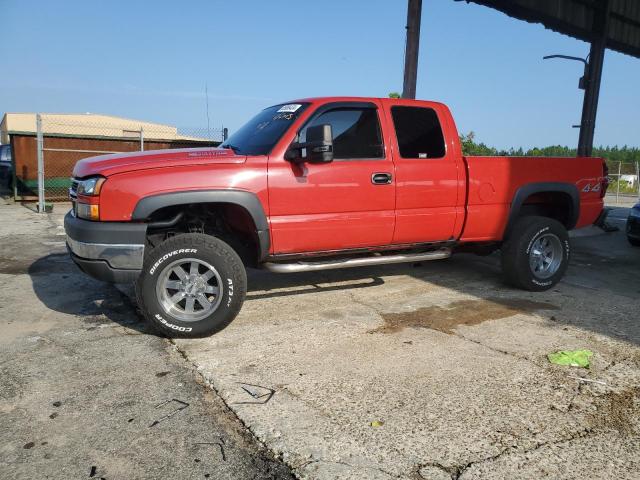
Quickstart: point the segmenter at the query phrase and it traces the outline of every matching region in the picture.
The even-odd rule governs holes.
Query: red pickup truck
[[[501,251],[504,275],[509,284],[532,291],[547,290],[560,280],[568,265],[570,249],[567,231],[594,223],[601,215],[607,182],[605,162],[596,158],[464,157],[453,117],[446,106],[436,102],[383,98],[334,97],[301,99],[266,108],[217,148],[170,150],[108,155],[85,159],[75,165],[70,195],[74,209],[64,218],[70,255],[85,273],[99,279],[116,283],[135,282],[139,308],[160,331],[167,335],[202,336],[221,330],[233,320],[241,308],[247,289],[246,267],[262,267],[274,272],[296,272],[446,258],[457,250]]]

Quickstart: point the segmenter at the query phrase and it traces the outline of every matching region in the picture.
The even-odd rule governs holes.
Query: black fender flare
[[[218,203],[235,204],[245,209],[252,218],[256,227],[256,233],[259,243],[258,261],[264,260],[268,256],[270,247],[270,237],[268,220],[261,202],[255,194],[247,191],[237,190],[198,190],[192,191],[175,192],[153,195],[140,199],[133,210],[132,221],[147,221],[152,213],[161,208],[172,206],[201,203]]]
[[[577,223],[580,213],[580,198],[578,190],[574,184],[559,182],[540,182],[527,184],[522,186],[516,190],[510,209],[507,225],[505,231],[504,238],[509,233],[519,215],[525,200],[531,195],[539,193],[566,193],[571,199],[572,208],[568,218],[567,230],[573,229]]]

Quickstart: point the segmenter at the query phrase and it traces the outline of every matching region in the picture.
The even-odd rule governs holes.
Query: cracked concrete
[[[460,255],[443,262],[282,276],[250,271],[248,299],[239,317],[225,330],[208,339],[178,340],[176,344],[256,436],[291,466],[298,477],[311,479],[358,478],[468,479],[485,478],[571,478],[591,472],[590,478],[635,478],[640,468],[640,397],[640,327],[637,323],[640,251],[627,245],[621,233],[593,236],[582,231],[573,241],[574,260],[565,281],[551,291],[538,294],[512,290],[501,283],[497,256]],[[545,356],[551,351],[586,347],[596,352],[591,370],[581,370],[550,365]],[[265,405],[246,405],[238,381],[276,389],[275,396]],[[382,426],[372,427],[374,421],[384,422]]]
[[[460,255],[446,261],[286,276],[250,271],[248,299],[239,317],[225,330],[207,339],[175,341],[181,359],[140,325],[130,303],[115,291],[79,275],[61,252],[59,223],[26,214],[19,234],[6,236],[0,266],[8,271],[0,281],[31,280],[34,293],[46,294],[46,307],[27,307],[23,315],[0,304],[4,343],[14,349],[31,348],[34,365],[28,373],[4,368],[1,393],[11,399],[24,398],[24,389],[57,392],[56,385],[71,377],[78,405],[113,389],[121,381],[110,381],[114,367],[133,378],[149,370],[143,384],[157,405],[166,399],[156,385],[165,385],[176,399],[198,406],[180,430],[167,429],[153,441],[157,449],[148,454],[142,437],[122,448],[110,446],[106,460],[115,474],[182,478],[195,466],[174,459],[190,458],[191,450],[179,442],[170,466],[154,468],[177,434],[210,432],[203,444],[217,476],[282,478],[287,473],[246,437],[229,434],[214,421],[230,408],[250,433],[287,464],[298,477],[312,479],[453,479],[610,478],[633,479],[640,470],[640,328],[638,314],[640,250],[628,247],[621,233],[595,236],[583,232],[573,240],[573,263],[565,280],[550,292],[535,294],[508,289],[501,283],[497,258]],[[56,436],[48,430],[66,403],[34,415],[48,445],[40,445],[30,429],[34,419],[15,421],[17,409],[0,402],[2,427],[21,434],[23,443],[7,442],[1,451],[3,479],[23,474],[34,477],[53,460],[67,479],[80,460],[98,458],[97,450],[68,441],[79,453],[76,460],[44,458],[30,464],[26,456],[60,446],[61,438],[77,439],[81,429],[66,427]],[[553,350],[587,347],[595,352],[591,370],[551,366],[545,356]],[[181,374],[179,381],[166,371],[188,371],[183,359],[194,365],[204,385],[215,390],[213,411],[177,395],[185,390],[198,399],[197,377]],[[128,422],[124,428],[112,414],[98,423],[97,430],[125,428],[124,438],[136,432]],[[260,404],[241,387],[248,384],[276,393]],[[120,391],[122,408],[144,411],[134,392]],[[60,363],[59,372],[47,380],[43,362]],[[223,457],[234,456],[244,470],[231,470]],[[29,244],[29,254],[47,261],[26,261],[20,247]],[[95,418],[90,411],[74,418],[78,425]],[[83,393],[85,375],[92,379],[99,366],[99,376]],[[389,323],[384,318],[402,321],[388,331],[379,330]],[[132,355],[145,360],[141,365],[130,359]],[[98,348],[101,359],[88,354]]]
[[[110,480],[125,479],[292,479],[289,469],[277,460],[246,431],[236,417],[211,390],[169,342],[154,335],[141,324],[129,299],[113,287],[90,279],[74,266],[65,251],[61,223],[64,207],[57,204],[52,215],[38,215],[20,206],[0,203],[0,385],[0,476],[2,480],[41,478],[66,480],[90,478]]]

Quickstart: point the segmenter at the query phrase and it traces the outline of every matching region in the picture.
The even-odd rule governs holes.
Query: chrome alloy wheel
[[[548,233],[541,236],[535,240],[529,251],[529,263],[532,273],[539,279],[547,279],[553,276],[558,270],[563,260],[563,247],[560,239],[554,234]]]
[[[158,301],[166,313],[176,319],[187,322],[202,320],[215,311],[221,303],[223,292],[223,286],[220,275],[214,267],[205,261],[193,258],[185,258],[176,260],[164,267],[158,277],[156,285],[156,294]]]

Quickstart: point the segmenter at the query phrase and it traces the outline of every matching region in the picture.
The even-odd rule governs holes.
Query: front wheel
[[[526,216],[519,219],[515,224],[507,240],[502,247],[502,270],[507,282],[517,287],[531,291],[543,291],[552,288],[564,275],[568,266],[570,254],[570,247],[568,233],[564,226],[554,219],[538,216]]]
[[[147,319],[161,332],[170,337],[200,337],[210,335],[223,329],[238,315],[245,297],[247,281],[244,266],[236,253],[229,245],[214,237],[203,234],[191,233],[172,237],[159,245],[145,255],[143,270],[136,284],[136,295],[139,307]]]

